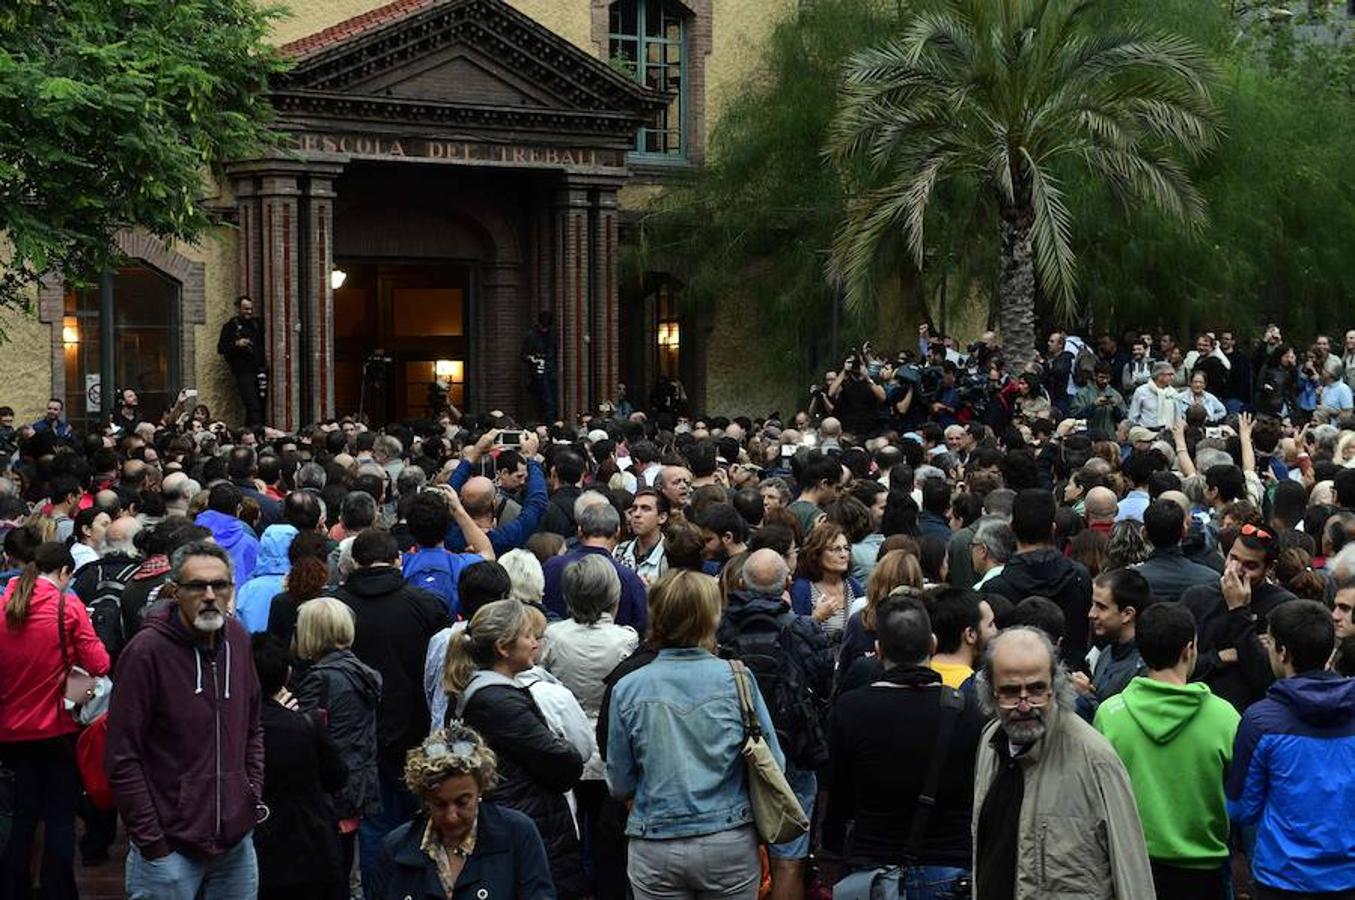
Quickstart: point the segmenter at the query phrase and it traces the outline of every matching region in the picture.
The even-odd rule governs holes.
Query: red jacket
[[[234,847],[257,824],[264,777],[263,740],[260,724],[261,690],[253,666],[249,636],[237,619],[228,617],[213,646],[199,645],[181,619],[178,606],[172,604],[149,613],[144,623],[119,656],[109,708],[105,767],[130,839],[147,858],[156,859],[174,850],[199,858],[217,856]]]
[[[0,601],[0,741],[31,741],[47,739],[76,732],[78,727],[74,719],[63,707],[64,674],[57,623],[60,594],[55,584],[43,578],[38,578],[29,601],[27,618],[17,630],[12,630],[2,617],[20,580],[17,576],[8,582]],[[107,674],[110,663],[106,650],[94,632],[84,605],[77,597],[68,596],[63,607],[67,657],[71,665],[77,665],[94,675]]]

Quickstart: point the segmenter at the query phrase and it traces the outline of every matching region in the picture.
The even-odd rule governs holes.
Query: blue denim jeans
[[[359,863],[365,896],[375,896],[375,882],[373,878],[382,840],[393,830],[412,819],[418,811],[418,802],[399,777],[378,767],[379,794],[382,808],[380,812],[364,816],[359,825],[358,838]]]
[[[251,835],[246,835],[236,846],[220,856],[198,860],[176,852],[154,860],[144,859],[134,844],[129,849],[125,877],[125,886],[129,900],[255,900],[259,887],[256,855]]]
[[[817,791],[817,780],[815,772],[800,770],[787,763],[785,773],[789,784],[806,815],[812,822]],[[767,849],[769,858],[785,860],[806,860],[810,854],[810,832],[795,839],[779,844],[769,845]]]
[[[899,869],[877,870],[882,873],[874,878],[864,877],[864,873],[874,870],[861,870],[843,879],[834,889],[834,900],[874,900],[874,896],[881,890],[889,891],[888,897],[905,897],[909,900],[967,900],[971,894],[970,871],[964,868],[940,866],[914,866]]]

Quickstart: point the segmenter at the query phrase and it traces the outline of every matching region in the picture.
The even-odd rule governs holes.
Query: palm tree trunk
[[[999,320],[1002,344],[1010,373],[1019,373],[1034,361],[1036,355],[1035,334],[1035,269],[1033,249],[1034,208],[1029,203],[1003,204],[1000,214]]]

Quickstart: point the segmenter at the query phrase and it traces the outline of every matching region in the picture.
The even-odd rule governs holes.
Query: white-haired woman
[[[510,551],[497,559],[508,574],[512,585],[509,597],[536,606],[541,606],[545,587],[542,565],[533,552],[519,548]]]
[[[592,727],[596,728],[607,675],[636,650],[640,637],[633,628],[614,624],[613,618],[621,593],[620,581],[613,564],[605,557],[590,554],[567,566],[562,574],[562,591],[571,617],[548,626],[541,665],[569,688],[581,705]],[[597,833],[599,814],[607,794],[601,757],[595,750],[585,764],[582,780],[575,790],[583,832],[593,835],[592,848],[596,852],[600,844]]]

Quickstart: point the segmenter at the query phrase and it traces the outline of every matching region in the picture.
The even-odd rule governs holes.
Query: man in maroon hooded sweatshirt
[[[264,760],[260,715],[261,699],[247,632],[229,612],[234,585],[230,555],[216,543],[193,542],[173,552],[169,579],[161,592],[174,602],[149,614],[118,660],[109,711],[105,767],[130,839],[125,882],[129,898],[233,900],[256,897],[258,887],[257,863],[250,832],[267,814],[262,804]]]

